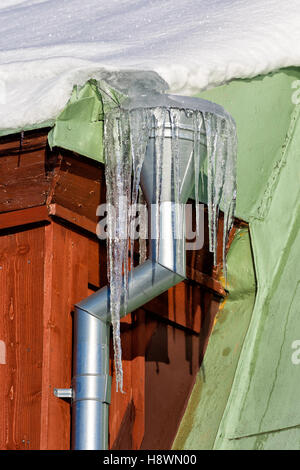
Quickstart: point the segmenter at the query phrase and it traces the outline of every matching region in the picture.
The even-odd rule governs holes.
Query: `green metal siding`
[[[185,414],[173,446],[174,449],[209,449],[213,447],[218,430],[231,389],[242,346],[251,317],[255,300],[255,294],[256,286],[253,262],[248,229],[238,231],[229,251],[227,259],[228,273],[228,287],[230,294],[218,313],[207,351],[199,373]]]
[[[215,445],[216,448],[232,448],[232,440],[239,440],[233,446],[243,448],[243,437],[265,434],[300,426],[299,392],[300,380],[300,367],[292,362],[292,343],[300,338],[300,317],[299,313],[300,297],[300,269],[299,265],[300,251],[300,106],[297,106],[293,115],[284,153],[279,165],[275,169],[273,192],[264,219],[252,221],[250,225],[257,278],[258,292],[250,326],[244,345],[232,390]],[[289,434],[282,434],[282,441],[277,438],[278,447],[287,446],[300,448],[300,429],[297,433],[293,433],[295,440],[285,443],[283,439]]]
[[[211,336],[204,362],[205,378],[201,398],[197,394],[201,380],[201,371],[173,447],[187,448],[244,449],[300,449],[300,409],[299,404],[300,366],[292,363],[292,343],[300,338],[300,318],[299,313],[300,291],[300,271],[299,267],[300,251],[300,108],[292,102],[292,84],[299,76],[299,70],[290,69],[275,74],[248,81],[237,81],[224,87],[206,92],[203,97],[221,103],[237,120],[239,144],[238,169],[238,199],[237,214],[250,222],[251,243],[254,261],[257,291],[253,313],[248,313],[250,322],[249,326],[240,322],[231,303],[232,296],[236,296],[235,288],[230,285],[230,294],[224,309],[228,316],[224,322],[216,324],[215,333]],[[245,337],[238,360],[228,365],[228,358],[220,353],[227,339],[226,351],[232,351],[237,339],[243,337],[244,332]],[[236,256],[235,268],[237,272],[249,265],[249,256]],[[249,299],[237,292],[241,304],[240,315],[250,311]],[[227,262],[234,260],[234,253],[238,248],[238,244],[233,244]]]

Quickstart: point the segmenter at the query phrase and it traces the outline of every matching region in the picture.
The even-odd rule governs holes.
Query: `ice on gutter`
[[[156,254],[163,250],[160,231],[162,204],[166,204],[163,198],[165,181],[165,154],[166,140],[171,139],[170,165],[171,169],[171,198],[177,209],[180,204],[180,188],[183,184],[181,163],[184,159],[183,150],[179,151],[179,144],[184,132],[189,132],[192,143],[192,151],[188,151],[193,161],[194,186],[196,203],[199,203],[199,173],[206,165],[208,191],[209,247],[216,263],[218,218],[220,205],[224,212],[223,241],[223,270],[226,279],[226,267],[225,252],[229,231],[232,225],[236,198],[236,166],[237,144],[235,124],[231,116],[224,112],[220,114],[217,105],[209,102],[209,111],[204,110],[207,102],[199,100],[202,106],[201,111],[194,108],[196,100],[181,97],[179,101],[167,95],[156,94],[152,92],[149,96],[145,95],[134,99],[134,107],[111,107],[104,117],[105,166],[108,210],[107,224],[108,240],[108,266],[110,290],[110,316],[112,321],[116,382],[122,391],[123,380],[120,329],[120,311],[127,310],[128,282],[132,265],[134,239],[131,219],[137,215],[131,213],[131,207],[135,208],[143,163],[149,148],[149,138],[154,139],[155,170],[154,177],[155,196],[151,207],[155,214],[148,231],[149,238],[154,225],[158,236],[154,241],[154,250]],[[183,207],[179,212],[171,210],[173,217],[182,218]],[[184,233],[176,233],[176,239],[184,238]],[[199,219],[197,221],[197,232],[200,233]],[[131,261],[127,258],[131,246]],[[174,219],[173,224],[178,228],[178,221]]]

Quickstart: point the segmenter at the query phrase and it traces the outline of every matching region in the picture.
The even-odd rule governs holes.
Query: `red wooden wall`
[[[97,204],[105,200],[103,168],[100,164],[67,152],[50,152],[46,145],[47,131],[27,132],[21,148],[18,135],[0,139],[0,393],[0,449],[70,449],[70,403],[53,396],[54,387],[65,388],[70,386],[72,371],[72,313],[75,303],[106,284],[106,245],[95,236]],[[111,370],[113,378],[109,425],[109,442],[112,449],[170,449],[183,413],[205,350],[214,317],[224,291],[217,279],[217,270],[213,269],[211,256],[207,251],[207,235],[204,248],[198,252],[189,253],[187,261],[189,279],[122,319],[122,340],[125,394],[116,393],[112,359]]]

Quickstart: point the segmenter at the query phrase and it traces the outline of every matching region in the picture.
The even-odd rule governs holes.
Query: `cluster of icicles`
[[[128,297],[128,284],[133,266],[133,252],[134,240],[132,223],[135,216],[135,206],[141,197],[140,186],[140,176],[149,137],[154,134],[156,149],[156,203],[159,208],[161,187],[163,182],[162,167],[162,157],[165,126],[171,127],[172,163],[173,172],[174,202],[179,202],[179,134],[181,113],[189,118],[193,131],[193,139],[195,202],[197,209],[199,202],[199,181],[203,183],[204,167],[206,167],[207,179],[207,193],[209,228],[209,250],[214,253],[214,262],[216,262],[216,247],[219,206],[224,213],[223,246],[223,258],[225,275],[226,277],[225,250],[228,234],[232,225],[236,195],[236,134],[234,122],[231,118],[205,112],[167,108],[150,108],[126,110],[116,108],[105,115],[104,133],[106,168],[107,202],[108,207],[113,207],[115,211],[108,211],[107,224],[108,244],[108,278],[110,286],[110,310],[113,332],[114,357],[117,389],[123,390],[123,379],[120,331],[120,311],[125,311]],[[140,240],[140,263],[146,259],[146,249],[145,240]],[[196,216],[196,229],[199,234],[199,220]]]

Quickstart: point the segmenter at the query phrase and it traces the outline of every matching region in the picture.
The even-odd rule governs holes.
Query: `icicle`
[[[165,127],[167,115],[167,110],[163,108],[155,108],[153,111],[154,120],[155,124],[155,142],[156,164],[155,172],[156,174],[156,184],[155,182],[156,196],[155,198],[156,206],[155,222],[156,226],[156,256],[159,251],[159,232],[161,199],[162,183],[163,156],[164,144],[164,139]]]
[[[105,114],[104,135],[106,166],[105,172],[106,176],[108,215],[108,238],[107,242],[108,258],[108,275],[110,286],[110,311],[113,330],[113,340],[117,389],[123,390],[123,379],[120,331],[120,311],[126,308],[128,296],[128,284],[129,268],[133,268],[133,254],[134,240],[133,219],[137,202],[141,170],[145,154],[150,131],[150,111],[141,109],[128,112],[116,108]],[[131,251],[130,266],[128,258],[129,242]],[[142,257],[144,258],[145,247],[143,248]],[[131,185],[132,173],[133,180]]]
[[[148,218],[146,217],[147,211],[142,209],[146,209],[146,206],[144,197],[141,188],[139,190],[138,205],[139,203],[139,211],[143,213],[139,215],[141,216],[140,217],[139,248],[139,264],[141,264],[146,261],[147,257],[147,228]]]
[[[130,138],[132,161],[133,179],[132,188],[131,203],[130,226],[130,271],[132,274],[133,266],[134,249],[135,229],[134,221],[136,214],[136,206],[138,198],[141,171],[149,138],[151,122],[151,115],[149,109],[135,109],[130,111],[129,117],[130,129]]]
[[[224,214],[223,243],[223,263],[225,278],[226,280],[226,271],[225,252],[228,235],[232,223],[235,204],[236,192],[236,135],[234,123],[231,119],[205,113],[204,118],[206,133],[207,148],[208,204],[209,234],[209,249],[214,253],[214,264],[216,264],[217,235],[219,207],[222,202]]]
[[[223,139],[226,156],[226,167],[224,170],[224,180],[222,196],[222,203],[224,214],[223,241],[223,269],[226,285],[227,283],[227,269],[225,257],[226,255],[226,247],[228,239],[228,236],[232,226],[236,202],[236,168],[237,146],[237,136],[234,122],[229,117],[225,122],[225,126],[223,134]]]
[[[120,311],[122,303],[126,304],[127,300],[128,282],[128,227],[129,197],[131,190],[131,161],[129,149],[129,136],[128,117],[126,113],[117,110],[113,110],[105,116],[105,123],[104,127],[105,137],[106,176],[108,212],[108,265],[110,285],[110,311],[113,330],[113,340],[115,364],[117,389],[123,390],[123,382],[122,359],[120,335]]]
[[[180,186],[179,171],[179,130],[180,114],[180,110],[176,109],[170,109],[170,115],[169,113],[170,118],[171,130],[171,139],[172,161],[172,181],[173,199],[175,203],[179,203],[179,190]]]
[[[194,145],[193,149],[194,165],[194,193],[195,197],[196,219],[196,234],[200,234],[199,210],[199,174],[201,169],[202,180],[201,181],[203,186],[203,169],[201,165],[202,164],[201,159],[201,146],[200,148],[201,140],[201,132],[203,120],[201,112],[195,111],[193,115],[194,125]]]
[[[207,196],[208,212],[209,234],[209,249],[214,255],[214,265],[216,262],[216,236],[214,222],[214,189],[215,167],[215,163],[217,146],[217,142],[218,136],[216,132],[216,116],[212,114],[208,113],[204,113],[204,118],[206,134],[207,150]]]
[[[172,167],[172,197],[174,204],[172,215],[173,219],[173,225],[176,229],[175,240],[180,239],[181,235],[181,231],[179,225],[179,212],[180,188],[179,165],[179,127],[181,111],[175,108],[170,110],[171,138]],[[176,242],[176,249],[177,255],[179,254],[178,249],[179,251],[180,244]]]
[[[113,339],[117,387],[122,390],[123,379],[120,334],[120,310],[126,307],[128,292],[128,273],[133,267],[133,252],[135,233],[133,223],[136,213],[136,202],[143,203],[142,194],[139,188],[141,171],[150,134],[154,124],[155,150],[155,188],[156,210],[155,218],[156,230],[156,255],[158,255],[159,242],[160,207],[162,190],[163,156],[166,125],[171,127],[172,173],[172,201],[177,204],[180,200],[180,180],[179,127],[182,110],[171,108],[132,109],[128,112],[116,108],[105,115],[104,135],[106,166],[106,176],[108,212],[108,273],[110,285],[110,310],[113,329]],[[192,118],[194,134],[193,150],[194,158],[196,215],[197,233],[199,233],[199,172],[203,183],[203,167],[201,151],[201,130],[205,126],[207,153],[208,206],[209,230],[209,248],[214,254],[214,261],[216,264],[216,255],[218,216],[220,204],[224,212],[223,253],[224,272],[226,277],[225,252],[228,234],[232,224],[235,205],[236,191],[236,136],[234,122],[230,119],[207,113],[203,114],[199,111],[190,111],[186,116]],[[146,259],[146,240],[144,236],[145,227],[140,227],[139,253],[141,263]],[[129,267],[128,255],[129,242],[131,254]],[[174,210],[175,218],[178,212]],[[174,220],[174,226],[179,226]]]
[[[217,239],[219,210],[224,182],[227,154],[224,150],[224,141],[223,130],[225,122],[224,119],[216,116],[215,123],[215,145],[214,166],[213,173],[214,177],[212,185],[213,189],[213,195],[211,216],[212,232],[212,239],[213,241],[212,250],[214,254],[214,264],[216,264]]]

